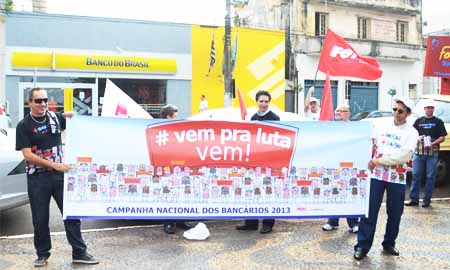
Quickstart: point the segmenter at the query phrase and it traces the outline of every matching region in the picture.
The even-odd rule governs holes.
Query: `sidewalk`
[[[224,270],[239,269],[383,269],[409,270],[438,269],[450,269],[450,205],[448,201],[433,202],[431,209],[405,207],[397,246],[400,251],[400,257],[391,257],[382,254],[381,242],[384,233],[386,217],[384,205],[380,211],[379,224],[374,245],[367,258],[359,262],[352,258],[353,247],[357,237],[347,231],[345,220],[341,220],[341,229],[331,232],[322,232],[321,227],[326,220],[298,220],[278,221],[272,234],[262,235],[257,232],[240,232],[235,230],[235,225],[242,223],[238,221],[217,221],[207,223],[211,236],[207,241],[193,242],[184,240],[180,230],[174,235],[166,235],[160,226],[150,226],[85,232],[84,237],[91,253],[102,262],[97,266],[78,266],[71,263],[71,251],[63,233],[57,233],[53,238],[53,253],[46,269],[116,269],[120,270],[131,269],[220,269]],[[33,269],[32,262],[35,258],[32,237],[0,238],[0,269]]]

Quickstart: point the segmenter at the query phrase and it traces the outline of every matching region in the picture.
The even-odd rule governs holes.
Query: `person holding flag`
[[[318,121],[320,117],[320,100],[314,97],[313,98],[314,91],[314,87],[310,87],[307,94],[304,105],[305,104],[304,108],[305,116],[306,118],[314,121]]]

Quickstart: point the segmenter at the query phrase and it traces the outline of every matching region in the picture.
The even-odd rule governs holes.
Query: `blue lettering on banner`
[[[108,214],[153,214],[153,208],[149,207],[107,207],[107,209],[106,210]]]

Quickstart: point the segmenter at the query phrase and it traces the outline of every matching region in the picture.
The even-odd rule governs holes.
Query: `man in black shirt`
[[[18,123],[16,131],[16,150],[21,151],[27,163],[27,180],[28,194],[31,208],[34,231],[34,245],[36,249],[38,258],[32,263],[37,267],[45,266],[50,255],[51,243],[49,224],[49,206],[52,196],[62,214],[63,206],[64,172],[68,171],[68,165],[62,163],[63,155],[61,133],[66,127],[65,117],[72,117],[73,113],[56,113],[48,110],[48,97],[45,89],[35,88],[30,91],[28,98],[31,113]],[[72,247],[72,263],[93,264],[98,264],[97,260],[86,251],[87,248],[82,238],[80,228],[80,220],[69,220],[64,221],[67,238]]]
[[[434,116],[434,110],[435,106],[433,100],[429,100],[424,104],[425,116],[418,118],[413,125],[419,133],[419,139],[415,151],[413,159],[413,177],[410,190],[410,201],[404,204],[407,206],[418,206],[419,202],[420,186],[421,178],[426,177],[425,192],[422,207],[426,208],[431,206],[430,205],[432,193],[434,189],[437,170],[437,166],[439,150],[439,145],[444,141],[447,134],[444,124],[442,120]]]
[[[261,90],[256,93],[256,101],[258,106],[258,110],[251,118],[252,121],[280,121],[280,117],[269,109],[269,105],[271,100],[271,94],[267,91]],[[245,220],[245,224],[236,227],[237,230],[242,230],[246,231],[251,230],[258,230],[258,220]],[[259,233],[266,233],[270,233],[275,223],[275,219],[263,219],[263,226]]]

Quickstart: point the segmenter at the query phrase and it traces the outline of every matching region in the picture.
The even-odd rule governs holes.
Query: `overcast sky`
[[[70,14],[91,16],[108,17],[149,20],[173,22],[215,25],[224,25],[225,0],[125,0],[47,0],[47,8],[49,13]],[[450,28],[450,10],[449,6],[450,0],[423,0],[423,16],[428,25],[424,27],[424,33],[440,30],[444,28]],[[15,4],[26,3],[31,3],[31,0],[14,0]]]

